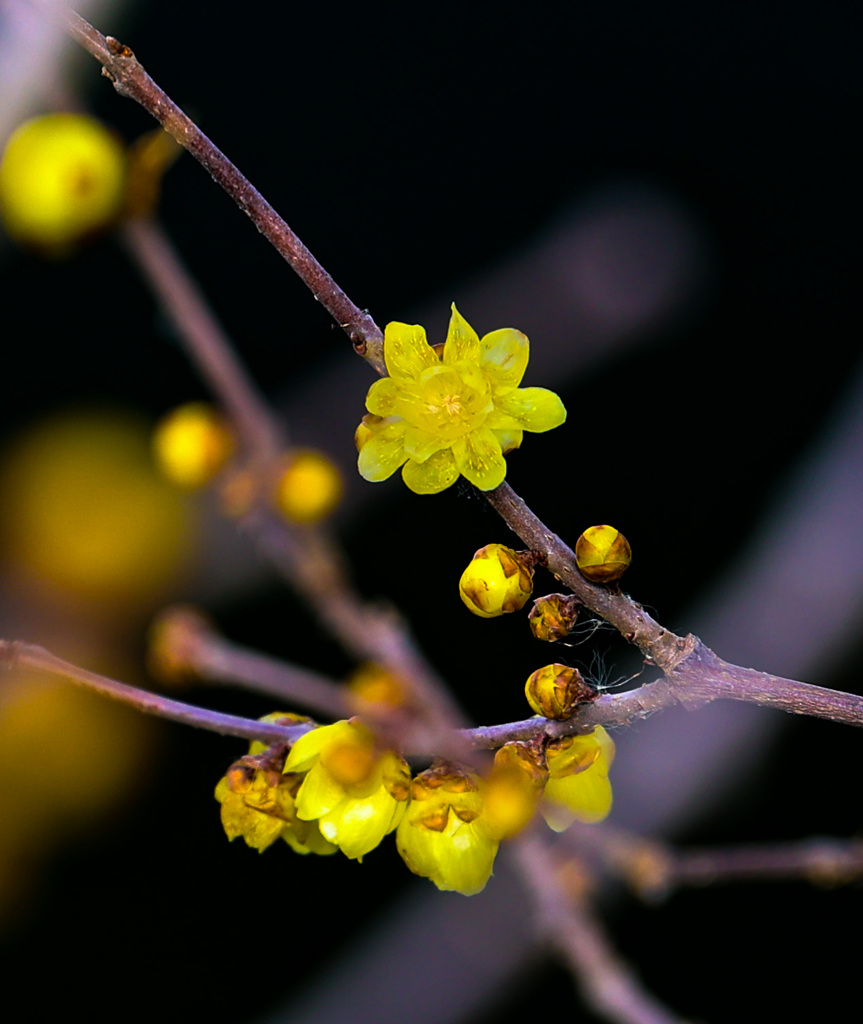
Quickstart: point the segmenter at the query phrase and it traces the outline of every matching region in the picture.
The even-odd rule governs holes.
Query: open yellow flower
[[[529,359],[529,340],[522,332],[508,328],[493,331],[481,339],[453,305],[447,338],[441,354],[428,343],[424,327],[393,322],[385,328],[384,357],[389,376],[372,384],[365,402],[369,413],[358,432],[359,473],[373,483],[389,478],[400,466],[405,484],[416,493],[436,493],[451,485],[460,474],[484,491],[497,487],[507,474],[504,453],[520,446],[524,431],[543,432],[563,424],[567,414],[558,396],[545,388],[519,388]]]
[[[484,800],[484,785],[480,778],[452,765],[440,765],[422,773],[412,782],[410,803],[396,833],[397,849],[411,871],[434,882],[439,889],[470,895],[480,892],[485,886],[491,874],[500,838],[483,816]]]
[[[410,780],[410,771],[404,759],[392,752],[376,750],[372,736],[362,726],[340,721],[328,726],[320,727],[304,735],[293,745],[285,764],[285,771],[306,773],[296,797],[297,816],[304,821],[316,821],[324,838],[339,847],[347,857],[359,860],[378,845],[384,836],[395,829],[406,809]]]
[[[555,831],[564,831],[575,820],[592,823],[603,820],[611,810],[613,792],[607,775],[615,753],[614,742],[602,726],[597,726],[591,734],[565,737],[550,743],[547,749],[547,760],[549,775],[540,809],[550,827]]]

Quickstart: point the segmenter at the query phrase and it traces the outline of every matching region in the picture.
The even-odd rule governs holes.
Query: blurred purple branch
[[[565,892],[560,880],[559,865],[537,834],[521,838],[515,845],[517,862],[528,890],[534,898],[542,938],[562,956],[574,974],[586,1003],[607,1020],[622,1024],[683,1024],[682,1019],[676,1016],[643,987],[630,966],[616,953],[602,926],[590,908],[584,894],[571,889]]]
[[[207,710],[146,691],[81,668],[52,654],[41,647],[16,641],[0,640],[0,666],[7,671],[33,670],[58,676],[109,698],[128,705],[142,712],[183,724],[195,726],[222,734],[271,743],[292,743],[313,726],[307,725],[285,727]]]

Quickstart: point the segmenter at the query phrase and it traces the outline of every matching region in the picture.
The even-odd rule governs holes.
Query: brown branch
[[[46,672],[61,677],[109,698],[131,706],[140,711],[183,724],[195,726],[222,734],[271,743],[291,743],[313,727],[310,723],[286,727],[207,710],[149,692],[83,669],[52,654],[42,647],[18,642],[0,640],[0,668],[9,671],[27,669]]]
[[[355,349],[381,374],[385,373],[382,332],[368,312],[359,308],[351,301],[283,219],[232,163],[147,74],[130,48],[112,37],[103,35],[77,14],[70,11],[65,18],[68,31],[103,67],[103,72],[112,82],[118,93],[139,103],[206,169],[211,176],[231,197],[292,268],[350,338]]]

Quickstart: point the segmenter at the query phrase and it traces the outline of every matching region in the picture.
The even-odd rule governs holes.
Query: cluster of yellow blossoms
[[[230,840],[241,835],[249,846],[262,851],[281,837],[298,853],[332,854],[337,850],[359,862],[390,833],[395,832],[397,849],[411,871],[433,881],[439,889],[471,895],[483,889],[491,874],[499,843],[524,828],[537,807],[552,828],[560,832],[575,820],[597,822],[609,813],[612,796],[607,772],[614,755],[614,744],[600,726],[591,735],[570,737],[550,743],[545,753],[516,742],[498,750],[493,767],[485,778],[451,763],[439,763],[412,778],[407,761],[392,751],[379,749],[371,733],[356,719],[314,728],[293,744],[283,762],[272,760],[264,744],[252,742],[248,756],[233,764],[216,788],[223,826]],[[287,724],[309,721],[293,714],[275,713],[263,720]]]

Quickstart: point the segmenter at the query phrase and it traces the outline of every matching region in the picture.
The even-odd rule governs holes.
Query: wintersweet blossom
[[[481,778],[449,764],[434,767],[418,775],[411,784],[410,803],[396,833],[397,849],[411,871],[434,882],[439,889],[470,895],[481,892],[490,877],[500,838],[484,817],[484,784]]]
[[[550,827],[556,831],[564,831],[575,820],[591,823],[603,820],[611,810],[613,792],[607,775],[615,753],[614,742],[602,726],[597,726],[591,734],[563,738],[548,744],[547,759],[549,775],[540,809]]]
[[[285,771],[306,773],[296,797],[297,817],[303,821],[316,821],[324,838],[339,847],[347,857],[359,860],[378,845],[384,836],[396,828],[406,809],[410,780],[410,771],[404,759],[391,751],[377,751],[372,736],[361,726],[344,720],[328,726],[320,727],[302,736],[292,747],[285,764]]]
[[[415,493],[436,493],[453,484],[460,474],[484,491],[497,487],[507,474],[504,453],[520,446],[524,431],[543,432],[563,424],[567,412],[558,396],[545,388],[519,388],[529,360],[529,338],[511,327],[494,331],[480,338],[453,305],[446,341],[442,348],[429,345],[423,326],[392,322],[385,328],[384,357],[389,376],[376,381],[367,393],[366,406],[369,412],[357,432],[359,473],[372,483],[385,480],[401,467],[404,481]]]

